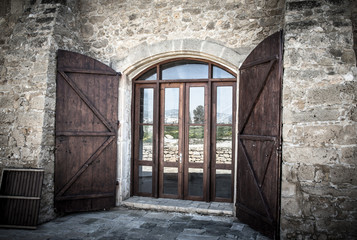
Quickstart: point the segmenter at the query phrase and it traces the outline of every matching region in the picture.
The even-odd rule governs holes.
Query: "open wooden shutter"
[[[238,154],[237,177],[237,217],[243,222],[248,224],[254,228],[271,237],[278,237],[279,210],[281,150],[280,152],[281,132],[281,119],[280,115],[281,103],[282,48],[281,31],[268,37],[255,48],[243,63],[240,69],[239,100],[238,131]]]
[[[63,212],[85,211],[109,208],[115,206],[117,145],[116,141],[118,121],[118,90],[119,76],[113,69],[91,58],[80,54],[67,51],[58,50],[56,107],[56,138],[55,183],[55,206],[58,211]]]

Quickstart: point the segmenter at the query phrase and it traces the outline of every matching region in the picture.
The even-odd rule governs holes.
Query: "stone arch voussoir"
[[[113,62],[114,69],[121,69],[122,73],[131,79],[147,68],[155,64],[169,59],[185,57],[186,58],[190,57],[208,60],[215,62],[224,66],[236,73],[238,72],[238,68],[248,54],[246,53],[242,54],[232,49],[217,43],[205,40],[189,39],[181,39],[179,40],[169,40],[151,44],[143,43],[129,50],[127,56],[118,61]]]

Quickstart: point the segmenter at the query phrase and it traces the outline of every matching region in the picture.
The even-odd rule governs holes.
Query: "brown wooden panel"
[[[0,226],[15,228],[26,228],[35,229],[37,224],[39,211],[43,178],[44,171],[39,169],[4,169],[3,171],[0,192]]]
[[[237,194],[237,217],[242,221],[250,225],[254,228],[269,236],[278,238],[279,230],[280,169],[281,161],[280,151],[281,133],[281,118],[280,114],[281,104],[281,85],[282,53],[281,31],[267,38],[255,48],[247,58],[240,69],[238,139]]]
[[[56,113],[56,150],[55,173],[55,205],[58,211],[64,212],[85,211],[114,207],[115,203],[117,146],[115,140],[117,136],[118,94],[118,74],[107,66],[89,57],[76,53],[58,50]]]

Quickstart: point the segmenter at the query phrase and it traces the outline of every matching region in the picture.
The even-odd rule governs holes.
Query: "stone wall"
[[[145,0],[136,1],[124,0],[115,1],[109,0],[80,0],[81,27],[86,54],[93,57],[123,73],[120,83],[119,96],[119,119],[121,123],[118,141],[118,188],[118,202],[130,196],[131,126],[131,95],[132,78],[141,71],[155,63],[169,58],[180,57],[187,57],[191,52],[193,57],[202,56],[206,59],[230,63],[233,70],[237,72],[238,67],[254,47],[267,36],[283,28],[284,0],[270,0],[266,1],[254,0],[206,0],[188,1],[174,0],[170,1],[162,0],[149,1]]]
[[[49,1],[43,0],[31,4],[22,12],[8,13],[0,22],[5,30],[0,40],[0,104],[0,170],[4,167],[29,168],[45,168],[45,175],[42,193],[40,217],[39,221],[43,222],[51,219],[55,216],[53,207],[54,147],[54,123],[56,80],[56,52],[58,48],[80,50],[79,32],[76,28],[75,4],[64,5],[64,1]],[[28,4],[24,0],[22,4]]]
[[[133,2],[129,0],[114,1],[110,0],[80,0],[83,38],[86,45],[88,54],[93,56],[105,63],[109,64],[113,61],[127,57],[132,49],[144,43],[149,45],[165,41],[183,39],[208,40],[219,43],[225,46],[247,54],[256,45],[266,37],[282,28],[282,19],[284,0],[270,0],[266,1],[256,0],[202,0],[190,1],[174,0],[170,1],[162,0],[147,1],[143,0]]]
[[[353,49],[353,40],[351,19],[352,1],[335,0],[299,1],[288,0],[286,4],[283,91],[283,156],[282,179],[281,218],[281,236],[285,239],[357,239],[357,182],[356,178],[357,140],[357,107],[356,59]]]

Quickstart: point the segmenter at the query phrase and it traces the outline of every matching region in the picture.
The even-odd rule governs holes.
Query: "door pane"
[[[153,126],[145,125],[139,127],[139,160],[148,161],[152,161],[152,156],[153,136]]]
[[[190,126],[189,129],[189,162],[198,163],[203,163],[204,161],[204,126]]]
[[[204,124],[205,120],[204,104],[204,97],[205,92],[204,91],[204,87],[189,87],[190,95],[189,101],[190,99],[189,108],[189,123],[202,124]]]
[[[216,164],[231,164],[232,162],[232,127],[230,126],[217,126],[216,131]]]
[[[146,193],[151,193],[152,191],[152,167],[150,166],[139,166],[139,192]]]
[[[168,124],[173,124],[178,123],[179,115],[179,97],[180,89],[178,88],[165,88],[165,123]]]
[[[154,90],[151,88],[141,88],[140,91],[140,123],[153,123],[153,103],[154,95],[153,97]]]
[[[213,66],[213,72],[212,74],[213,78],[236,78],[233,75],[226,71],[216,66]]]
[[[233,87],[231,86],[221,86],[217,87],[217,124],[231,124],[232,122],[232,101]]]
[[[231,177],[231,170],[217,169],[216,172],[216,197],[223,198],[231,198],[231,182],[232,184]]]
[[[164,161],[167,162],[178,162],[179,156],[178,156],[179,132],[179,127],[177,126],[165,126],[164,129]]]
[[[192,196],[203,196],[203,169],[195,168],[189,168],[189,174],[188,185],[189,195]]]
[[[170,194],[177,195],[178,193],[178,168],[168,167],[164,167],[163,186],[163,190],[164,194]]]
[[[161,68],[162,72],[162,80],[179,79],[207,79],[208,77],[208,64],[203,62],[195,61],[190,61],[184,60],[186,61],[178,61],[172,62],[165,64],[163,64]]]

